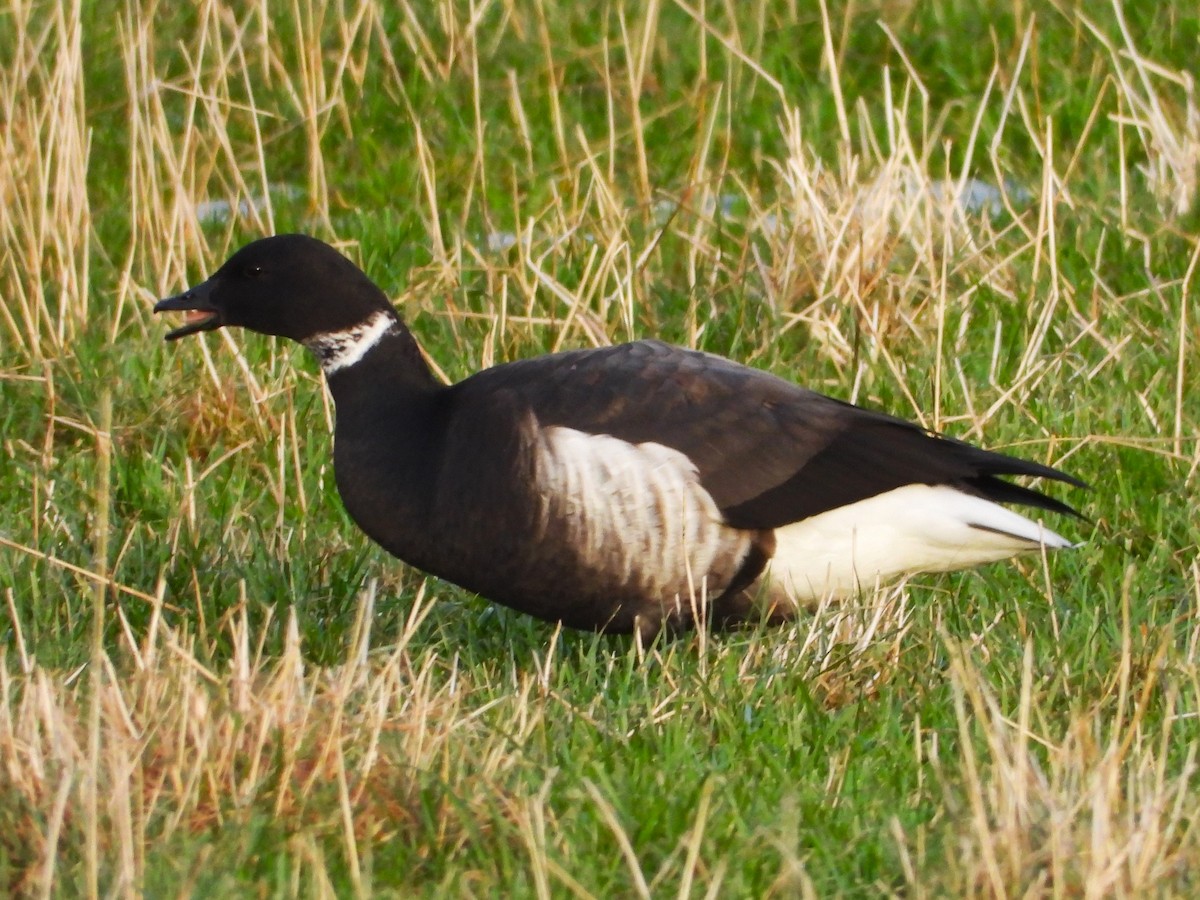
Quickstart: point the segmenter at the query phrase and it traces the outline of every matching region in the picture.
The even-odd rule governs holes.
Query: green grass
[[[101,3],[4,4],[0,22],[0,594],[0,890],[33,894],[668,896],[930,896],[1193,895],[1200,854],[1197,477],[1200,118],[1191,73],[1200,45],[1200,18],[1188,3],[1104,5],[967,3],[749,4],[341,3],[196,9],[129,1],[118,14]],[[547,350],[652,336],[704,348],[957,435],[1061,466],[1095,485],[1087,494],[1054,489],[1089,517],[1060,528],[1085,543],[1078,550],[909,583],[780,629],[688,637],[642,649],[623,639],[557,631],[421,575],[372,546],[350,523],[332,487],[328,404],[315,366],[299,348],[241,332],[166,346],[150,302],[202,277],[243,241],[268,231],[305,230],[341,244],[398,302],[429,354],[449,378]],[[970,177],[1011,187],[997,215],[961,212],[930,194],[929,183]],[[198,223],[196,203],[261,199],[270,185],[271,207]]]

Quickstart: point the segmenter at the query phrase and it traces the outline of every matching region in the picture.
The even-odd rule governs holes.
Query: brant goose
[[[1063,503],[998,476],[1037,476],[1084,487],[1084,483],[1049,466],[992,452],[928,432],[918,425],[844,403],[726,359],[649,340],[598,349],[565,352],[499,365],[447,387],[434,378],[411,334],[381,289],[337,250],[307,235],[282,235],[250,242],[200,285],[156,304],[155,312],[186,311],[186,322],[166,340],[232,325],[301,342],[317,357],[336,405],[334,462],[337,487],[348,512],[369,537],[403,561],[514,609],[575,628],[651,635],[691,628],[702,614],[716,627],[761,620],[784,621],[824,596],[847,596],[899,574],[962,569],[1038,549],[1071,547],[1067,539],[998,504],[1017,503],[1056,513],[1077,514]]]

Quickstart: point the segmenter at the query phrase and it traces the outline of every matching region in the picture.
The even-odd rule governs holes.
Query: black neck
[[[396,546],[402,546],[412,555],[426,547],[435,483],[428,473],[436,471],[444,420],[442,400],[447,390],[432,374],[413,337],[399,320],[359,360],[326,376],[336,407],[335,470],[339,491],[347,509],[367,534],[397,553]]]

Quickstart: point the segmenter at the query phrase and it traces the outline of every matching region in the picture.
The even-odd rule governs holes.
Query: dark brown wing
[[[984,450],[929,433],[917,425],[838,401],[730,360],[653,341],[644,341],[607,348],[564,353],[516,362],[481,372],[454,387],[456,404],[486,403],[490,392],[507,388],[523,399],[543,426],[558,425],[638,443],[653,441],[683,452],[695,463],[703,483],[731,524],[746,528],[775,528],[912,483],[949,484],[996,501],[1022,503],[1062,513],[1074,513],[1069,507],[1045,495],[998,478],[1002,475],[1040,476],[1083,486],[1078,480],[1044,465]]]

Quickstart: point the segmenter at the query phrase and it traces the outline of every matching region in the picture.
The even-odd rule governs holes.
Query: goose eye
[[[244,270],[244,275],[248,278],[257,278],[262,274],[263,270],[262,266],[257,264],[248,264]]]

